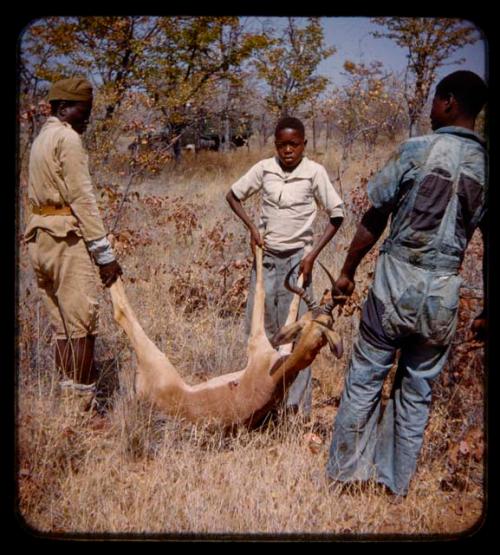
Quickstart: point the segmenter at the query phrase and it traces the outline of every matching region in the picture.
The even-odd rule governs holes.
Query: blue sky
[[[397,73],[403,71],[406,65],[406,50],[399,47],[393,40],[372,37],[370,33],[376,30],[383,30],[380,26],[373,23],[366,17],[321,17],[324,28],[325,43],[329,46],[335,46],[337,50],[335,54],[320,64],[318,72],[331,78],[335,84],[342,85],[344,80],[341,74],[344,62],[349,59],[354,62],[363,62],[367,64],[375,60],[381,61],[386,68]],[[450,61],[465,58],[465,63],[458,65],[446,65],[439,69],[438,80],[448,73],[460,69],[472,70],[482,77],[486,78],[486,43],[481,39],[473,45],[469,45],[456,52]],[[284,24],[285,18],[269,18],[278,24],[280,19]],[[302,18],[297,18],[301,25],[306,21]]]

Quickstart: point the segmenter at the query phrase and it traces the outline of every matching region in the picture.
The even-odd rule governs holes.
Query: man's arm
[[[88,164],[88,157],[82,145],[80,137],[74,132],[70,132],[63,137],[60,143],[60,159],[63,176],[63,185],[65,189],[61,191],[62,196],[70,207],[73,214],[78,220],[80,230],[87,247],[99,269],[101,279],[104,285],[108,288],[123,272],[115,257],[112,247],[106,235],[104,225],[100,216],[91,180]]]
[[[343,266],[336,284],[339,289],[346,295],[351,295],[355,286],[354,278],[357,268],[364,257],[376,243],[382,234],[387,224],[389,213],[384,213],[371,206],[365,213],[357,229],[354,237],[351,243]]]
[[[249,229],[251,237],[251,245],[252,251],[255,255],[255,245],[258,245],[262,248],[264,248],[264,242],[257,227],[250,218],[244,208],[241,202],[235,195],[231,189],[226,195],[226,199],[234,213],[241,219],[245,226]]]
[[[335,217],[330,219],[322,235],[317,243],[313,248],[302,260],[299,267],[299,274],[302,273],[303,277],[303,282],[306,287],[309,284],[314,263],[316,259],[326,245],[335,235],[343,222],[343,217]]]
[[[351,295],[355,286],[354,278],[357,268],[362,260],[380,238],[387,224],[390,215],[396,206],[400,192],[400,185],[406,180],[412,179],[411,173],[417,166],[415,162],[422,153],[422,149],[427,149],[427,143],[407,141],[399,146],[392,154],[382,169],[368,182],[366,190],[371,206],[363,216],[352,241],[336,286],[346,295]]]
[[[111,244],[107,236],[96,240],[86,242],[87,247],[99,269],[100,277],[104,286],[108,287],[114,283],[119,276],[123,275],[123,271],[120,265],[117,261]]]

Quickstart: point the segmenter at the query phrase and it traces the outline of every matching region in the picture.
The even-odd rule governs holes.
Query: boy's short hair
[[[471,71],[460,70],[452,73],[443,78],[438,84],[436,88],[436,95],[442,98],[452,93],[463,111],[468,114],[475,117],[481,110],[487,99],[487,86],[483,80],[478,75]]]
[[[284,129],[290,129],[297,130],[305,138],[305,129],[303,123],[299,119],[294,117],[287,116],[280,119],[277,124],[275,130],[275,136],[280,131]]]

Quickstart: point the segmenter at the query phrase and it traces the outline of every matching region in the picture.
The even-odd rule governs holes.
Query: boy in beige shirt
[[[264,276],[266,297],[265,320],[266,333],[270,338],[284,325],[293,295],[284,286],[285,277],[292,266],[297,265],[290,282],[296,283],[299,275],[303,275],[305,289],[312,298],[312,270],[314,262],[324,247],[333,237],[341,225],[343,218],[342,201],[329,179],[325,167],[303,156],[306,143],[304,126],[298,118],[286,117],[278,122],[275,131],[275,143],[277,156],[258,162],[232,186],[226,197],[230,206],[250,231],[252,251],[258,245],[264,248]],[[297,413],[300,408],[305,418],[310,418],[312,395],[311,368],[302,370],[289,388],[286,403],[287,409]],[[255,226],[241,203],[260,190],[262,194],[262,207],[259,224]],[[326,211],[330,219],[317,243],[313,244],[313,225],[319,204]],[[246,312],[247,328],[250,324],[255,287],[255,267],[252,272]],[[302,301],[299,310],[300,316],[308,309]]]

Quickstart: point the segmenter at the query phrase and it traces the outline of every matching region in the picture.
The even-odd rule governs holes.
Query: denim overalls
[[[432,383],[445,364],[456,327],[461,279],[458,274],[467,244],[485,213],[486,188],[485,184],[486,152],[480,138],[473,132],[461,127],[444,127],[433,134],[411,139],[402,144],[394,156],[368,185],[368,195],[374,207],[391,215],[390,233],[380,249],[374,280],[363,308],[358,337],[355,342],[338,413],[335,422],[327,469],[330,479],[347,482],[372,478],[386,485],[396,494],[406,495],[416,464],[428,418]],[[395,381],[389,401],[382,412],[381,395],[383,383],[399,352],[399,359]]]

